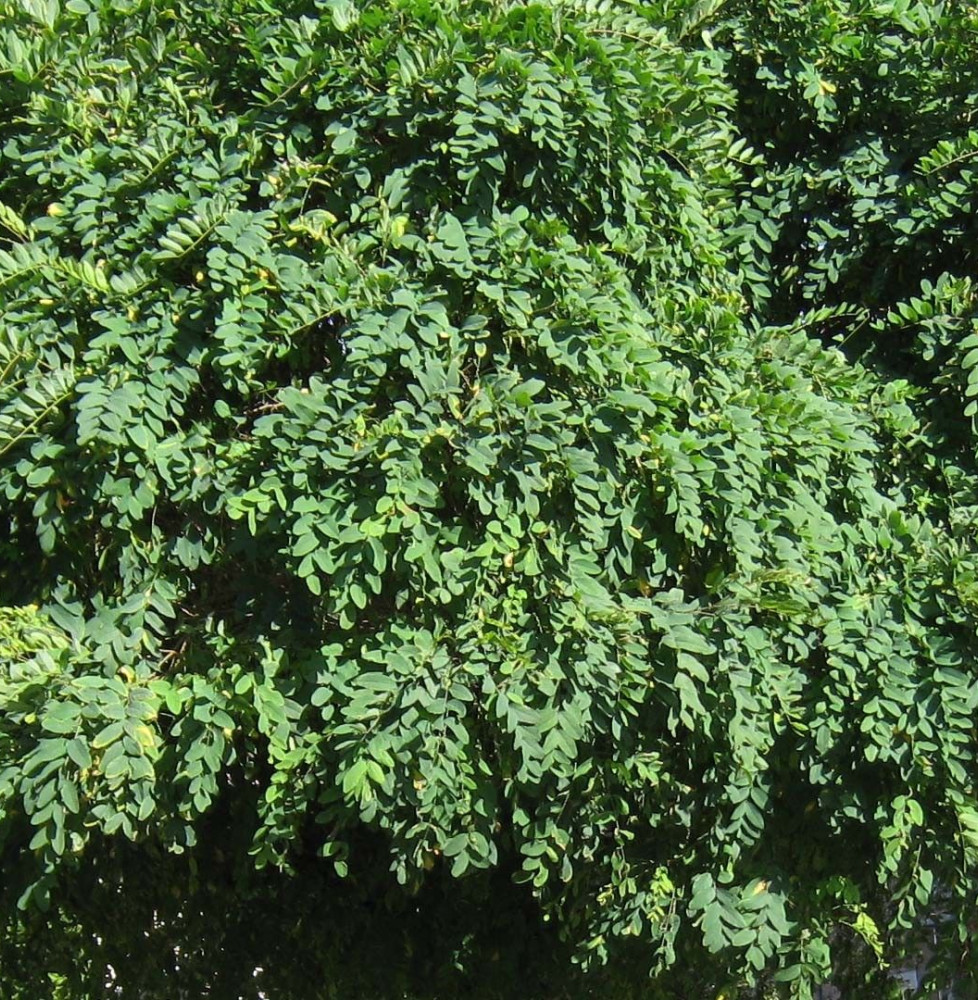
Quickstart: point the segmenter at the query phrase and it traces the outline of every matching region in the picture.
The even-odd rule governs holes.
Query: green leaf
[[[85,770],[91,767],[92,763],[92,759],[87,742],[80,736],[68,741],[66,745],[66,751],[68,756],[80,769]]]
[[[113,743],[122,736],[124,727],[122,722],[112,722],[101,729],[92,740],[90,745],[95,749],[103,749]]]

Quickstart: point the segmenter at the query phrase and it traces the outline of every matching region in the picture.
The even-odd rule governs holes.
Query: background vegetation
[[[978,12],[971,5],[885,0],[451,2],[315,0],[0,0],[0,724],[0,980],[10,998],[179,997],[805,997],[829,978],[868,998],[895,991],[887,969],[939,929],[934,975],[971,989],[978,868],[976,609],[978,326],[974,293]]]

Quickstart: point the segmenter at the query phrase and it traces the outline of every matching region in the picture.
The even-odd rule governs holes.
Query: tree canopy
[[[805,997],[828,979],[878,997],[895,989],[887,969],[939,930],[934,975],[976,981],[978,618],[978,314],[974,290],[978,87],[973,6],[902,0],[550,0],[375,0],[0,0],[0,765],[0,978],[12,998],[333,997]]]

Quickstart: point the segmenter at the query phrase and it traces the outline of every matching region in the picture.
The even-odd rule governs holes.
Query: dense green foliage
[[[830,977],[870,998],[893,989],[886,970],[941,921],[938,975],[977,976],[969,923],[978,904],[976,454],[978,335],[973,285],[978,13],[966,6],[886,0],[452,2],[0,0],[0,707],[0,979],[12,997],[141,997],[624,997],[807,996]]]

